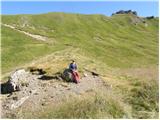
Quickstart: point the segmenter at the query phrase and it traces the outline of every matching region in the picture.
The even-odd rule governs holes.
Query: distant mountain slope
[[[41,43],[41,47],[38,46],[39,49],[44,49],[44,45],[48,48],[53,49],[56,47],[62,47],[71,46],[74,48],[81,48],[79,52],[89,57],[96,57],[96,59],[101,61],[111,67],[121,68],[132,67],[148,66],[154,64],[158,64],[158,18],[148,19],[139,17],[135,15],[129,14],[119,14],[109,17],[102,15],[85,15],[77,14],[55,13],[47,13],[49,14],[31,15],[2,15],[2,24],[7,24],[13,26],[17,29],[25,31],[30,33],[47,37],[53,41],[59,43],[52,46],[48,46],[45,44]],[[6,27],[2,25],[2,69],[5,69],[6,65],[5,65],[6,60],[11,62],[9,63],[14,65],[7,65],[9,69],[10,67],[19,65],[19,60],[23,62],[23,59],[26,54],[20,55],[17,58],[17,63],[12,61],[13,56],[8,54],[12,51],[6,51],[5,49],[9,50],[9,46],[15,47],[16,55],[21,51],[18,51],[17,46],[25,50],[21,43],[28,37]],[[32,40],[25,40],[25,44],[30,43]],[[32,46],[31,49],[36,49],[37,46]],[[17,45],[13,45],[13,43],[17,42],[19,43]],[[35,53],[34,59],[36,59],[37,51]],[[40,50],[44,52],[41,56],[45,54],[45,50]],[[46,52],[47,55],[47,49]],[[34,54],[34,52],[31,53]]]

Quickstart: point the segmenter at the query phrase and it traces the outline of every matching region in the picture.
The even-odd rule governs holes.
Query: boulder
[[[87,77],[88,76],[87,73],[83,73],[84,77]]]
[[[65,81],[70,82],[74,81],[73,80],[73,79],[72,75],[71,70],[67,69],[66,68],[62,74],[62,77]]]
[[[9,79],[5,84],[4,82],[1,86],[1,90],[2,94],[5,93],[3,94],[10,93],[15,91],[19,91],[21,86],[21,83],[23,83],[27,80],[25,80],[28,73],[23,69],[19,69],[21,70],[15,70],[17,71],[13,72],[9,78]]]

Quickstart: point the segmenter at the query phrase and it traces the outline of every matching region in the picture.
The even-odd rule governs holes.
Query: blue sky
[[[129,9],[137,11],[139,16],[150,16],[154,15],[155,16],[159,16],[158,9],[158,1],[140,1],[142,2],[135,1],[129,2],[125,1],[117,2],[113,1],[99,2],[70,2],[72,1],[68,2],[63,1],[59,2],[54,1],[42,2],[35,2],[31,1],[25,2],[19,2],[3,1],[1,5],[1,14],[37,14],[51,12],[62,12],[73,13],[92,14],[104,14],[108,16],[109,16],[113,13],[119,10],[129,10]]]

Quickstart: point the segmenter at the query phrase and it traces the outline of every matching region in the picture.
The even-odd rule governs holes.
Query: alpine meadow
[[[2,19],[1,26],[1,46],[2,70],[1,85],[7,81],[9,76],[16,70],[23,69],[30,74],[21,81],[21,90],[12,93],[12,94],[9,98],[7,94],[1,94],[2,106],[2,118],[141,118],[145,119],[150,118],[155,119],[159,119],[159,101],[158,60],[159,38],[158,34],[159,30],[159,17],[141,17],[132,11],[126,12],[117,12],[111,16],[107,16],[100,14],[78,14],[58,12],[53,12],[42,14],[29,14],[7,15],[1,15]],[[75,60],[78,66],[78,70],[80,75],[80,83],[76,84],[64,81],[61,75],[68,66],[68,64],[71,60]],[[23,101],[25,97],[25,101],[23,104],[19,105],[18,101]],[[40,71],[46,73],[42,75],[35,73]],[[25,79],[33,81],[31,82],[25,80]]]

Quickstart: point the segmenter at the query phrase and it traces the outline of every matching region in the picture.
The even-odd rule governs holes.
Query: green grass
[[[8,51],[24,51],[29,48],[30,50],[26,56],[31,56],[27,59],[31,60],[32,56],[35,56],[35,58],[41,54],[41,56],[52,52],[47,51],[53,51],[57,48],[63,48],[64,44],[68,44],[76,48],[81,48],[80,54],[84,54],[91,58],[95,58],[111,67],[118,68],[122,68],[139,67],[148,66],[154,64],[158,64],[158,19],[156,18],[152,20],[146,20],[148,27],[145,27],[143,23],[140,23],[137,25],[132,24],[131,20],[136,18],[132,15],[120,15],[109,17],[101,15],[86,15],[76,14],[54,13],[47,13],[49,14],[31,15],[13,15],[2,16],[2,23],[10,24],[11,25],[16,24],[19,29],[32,33],[46,36],[52,38],[60,43],[53,46],[49,46],[45,44],[28,39],[32,39],[26,36],[14,31],[7,28],[2,27],[2,72],[8,71],[3,69],[9,69],[15,66],[19,65],[19,60],[16,60],[18,63],[14,62],[13,63],[15,56],[18,58],[24,57],[22,61],[26,62],[25,54],[21,53],[21,54],[13,56],[12,53],[8,53]],[[27,44],[34,44],[34,48],[33,46],[27,47]],[[22,27],[25,22],[29,26]],[[22,44],[26,44],[24,49]],[[7,65],[5,61],[9,61]],[[9,43],[12,47],[11,49]]]
[[[158,81],[153,79],[149,80],[145,79],[140,79],[128,76],[120,76],[122,77],[118,77],[119,82],[123,82],[123,84],[117,84],[116,88],[124,97],[124,101],[129,104],[132,108],[132,113],[131,111],[132,117],[132,118],[147,119],[147,118],[154,119],[158,118],[159,110],[159,88]]]
[[[29,62],[32,60],[36,60],[40,58],[40,57],[53,52],[64,49],[64,46],[56,46],[52,45],[52,46],[46,43],[39,41],[33,39],[16,31],[13,31],[12,29],[5,27],[2,26],[2,74],[10,71],[14,69],[11,69],[19,66],[23,66],[25,62],[26,63]]]
[[[137,81],[133,84],[135,87],[136,88],[131,89],[131,98],[129,99],[129,103],[132,104],[133,110],[133,117],[138,118],[146,118],[144,119],[149,118],[156,118],[158,117],[159,109],[159,98],[158,85],[158,81],[153,80],[149,81],[144,81],[136,80]],[[146,115],[147,114],[149,115]]]

